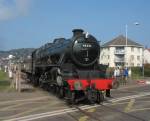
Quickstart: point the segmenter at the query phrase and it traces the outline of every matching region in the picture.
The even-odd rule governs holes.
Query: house
[[[144,52],[144,64],[150,64],[150,49],[145,49]]]
[[[142,66],[143,62],[143,46],[140,44],[135,42],[130,39],[125,37],[122,35],[121,35],[102,45],[101,48],[100,58],[99,60],[100,64],[110,65],[108,66],[111,67],[115,67],[120,66],[133,67]]]

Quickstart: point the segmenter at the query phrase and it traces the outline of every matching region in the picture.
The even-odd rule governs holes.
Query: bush
[[[132,70],[132,77],[134,78],[138,78],[143,76],[143,67],[133,67],[131,68]],[[146,77],[150,77],[150,64],[145,64],[144,67],[144,76]]]
[[[145,64],[144,67],[144,76],[149,77],[150,77],[150,64]]]
[[[132,78],[141,78],[139,77],[143,76],[143,68],[141,67],[133,67],[131,68],[132,74]]]
[[[3,81],[7,79],[7,73],[6,73],[2,71],[0,71],[0,80],[4,80]]]

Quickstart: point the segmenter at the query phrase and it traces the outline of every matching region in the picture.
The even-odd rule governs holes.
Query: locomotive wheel
[[[75,92],[71,92],[71,96],[70,103],[73,104],[75,103]]]
[[[42,75],[39,79],[39,85],[42,89],[44,86],[42,82]]]
[[[58,89],[57,94],[59,98],[64,98],[64,89],[61,85],[61,87],[58,86]]]
[[[68,90],[67,94],[66,97],[67,95],[67,100],[68,104],[74,104],[75,102],[75,92],[73,91]]]
[[[56,94],[58,97],[59,93],[59,87],[60,86],[56,85]]]
[[[95,90],[88,90],[87,93],[87,97],[89,102],[92,104],[95,102],[96,102],[97,98],[97,94]]]
[[[34,77],[33,84],[35,87],[39,85],[39,78],[38,77]]]
[[[53,94],[55,94],[57,92],[57,88],[55,84],[54,83],[51,87],[51,89],[50,89]]]
[[[96,101],[98,104],[104,101],[104,96],[102,92],[100,91],[101,92],[97,91],[97,101]]]
[[[49,91],[49,87],[48,83],[44,83],[43,86],[44,90]]]
[[[39,87],[41,88],[45,87],[44,86],[42,82],[39,82]]]

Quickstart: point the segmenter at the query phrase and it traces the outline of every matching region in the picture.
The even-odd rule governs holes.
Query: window
[[[105,48],[105,51],[109,51],[109,48]]]
[[[108,60],[110,56],[108,54]]]
[[[137,48],[138,52],[140,52],[140,48]]]
[[[138,62],[137,66],[139,67],[140,65]]]
[[[134,47],[131,47],[131,52],[134,52]]]
[[[131,66],[134,66],[134,63],[131,63]]]
[[[115,50],[116,53],[124,53],[125,49],[124,51],[124,47],[116,47]]]
[[[137,56],[137,60],[140,60],[140,56]]]
[[[134,55],[132,55],[130,56],[131,60],[134,60]]]

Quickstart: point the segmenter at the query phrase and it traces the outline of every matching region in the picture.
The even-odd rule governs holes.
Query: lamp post
[[[125,37],[126,41],[125,44],[126,50],[127,52],[128,39],[128,24],[126,24],[125,27]],[[137,26],[139,25],[141,25],[137,22],[132,23]],[[127,67],[127,55],[126,58],[125,64]]]
[[[125,45],[126,53],[125,62],[125,66],[127,66],[127,47],[128,35],[128,25],[126,23],[125,28],[125,40],[126,38]]]
[[[144,78],[144,55],[143,55],[143,64],[142,64],[143,68],[142,69],[143,72],[142,73],[143,73],[143,78]],[[143,53],[144,54],[144,53]]]
[[[126,42],[126,46],[127,48],[127,43],[128,31],[128,25],[126,23],[125,27],[125,31],[126,35],[125,34]]]

